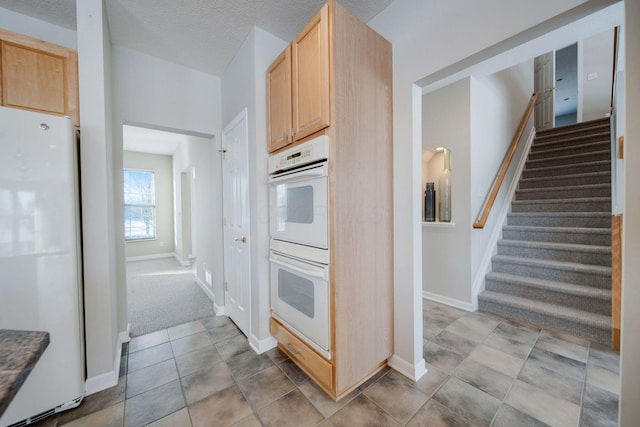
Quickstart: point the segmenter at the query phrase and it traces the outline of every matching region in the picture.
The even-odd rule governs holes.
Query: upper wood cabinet
[[[269,145],[269,152],[277,150],[291,143],[290,135],[292,127],[292,110],[291,87],[291,66],[290,47],[287,47],[278,57],[269,68],[267,72],[267,87],[268,95],[269,133],[268,137]]]
[[[330,125],[329,8],[326,4],[303,29],[294,40],[267,70],[269,129],[269,152],[275,151],[325,128]]]
[[[3,106],[18,108],[71,117],[75,125],[79,127],[77,53],[71,49],[4,30],[0,30],[0,47],[1,61],[0,65],[1,85],[1,102]]]

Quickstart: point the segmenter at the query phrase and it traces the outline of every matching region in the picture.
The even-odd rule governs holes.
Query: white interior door
[[[249,222],[248,167],[248,141],[247,112],[246,107],[223,131],[222,145],[223,153],[223,213],[224,245],[225,311],[247,337],[249,333],[250,317],[250,253]]]
[[[549,129],[555,127],[554,101],[555,79],[555,52],[549,52],[534,59],[534,90],[540,94],[535,106],[535,126],[537,130]]]

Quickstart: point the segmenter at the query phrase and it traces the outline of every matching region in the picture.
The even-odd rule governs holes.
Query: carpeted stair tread
[[[602,171],[610,172],[611,164],[610,160],[600,160],[596,161],[587,162],[570,165],[560,165],[530,168],[527,163],[523,171],[523,176],[526,178],[552,176],[554,177],[559,176],[572,175],[579,173]]]
[[[536,248],[553,249],[563,251],[571,251],[589,253],[611,254],[611,248],[606,246],[562,243],[532,241],[510,240],[502,240],[497,244],[508,246],[516,246],[521,247]]]
[[[568,135],[583,131],[590,132],[594,132],[597,130],[610,129],[610,125],[609,118],[599,118],[594,120],[566,125],[561,127],[538,130],[535,134],[542,137],[558,135]]]
[[[508,263],[514,265],[536,267],[548,269],[586,273],[594,275],[611,277],[611,267],[584,264],[558,261],[546,260],[530,258],[509,256],[507,255],[495,255],[491,260],[495,262]]]
[[[612,297],[611,290],[561,282],[549,280],[526,277],[511,274],[496,272],[489,272],[486,277],[488,280],[536,288],[547,291],[565,294],[577,297],[583,297],[610,302]]]
[[[479,299],[513,307],[523,312],[532,312],[573,322],[577,322],[586,326],[605,330],[609,334],[611,330],[611,320],[610,316],[603,315],[552,304],[489,291],[485,290],[480,294]],[[527,319],[526,315],[523,320]]]
[[[548,176],[529,178],[522,178],[519,182],[519,189],[532,188],[551,188],[556,187],[561,183],[566,186],[575,185],[602,184],[610,184],[610,173],[606,171],[601,171],[599,172],[595,172],[571,174],[556,176]]]
[[[570,185],[541,188],[530,188],[518,189],[516,192],[516,200],[538,200],[563,199],[571,199],[591,197],[610,197],[611,184],[607,183],[605,184],[592,184]]]
[[[511,212],[506,215],[508,219],[507,224],[514,226],[520,225],[557,227],[574,227],[597,228],[606,228],[610,227],[611,221],[611,216],[609,212]]]
[[[607,150],[609,147],[610,141],[606,139],[601,140],[603,141],[591,142],[575,146],[564,146],[558,147],[557,145],[549,144],[543,149],[539,149],[530,153],[528,159],[532,160],[550,157],[576,154],[576,152],[580,152],[584,153],[589,152]]]
[[[513,231],[547,232],[570,233],[580,234],[603,235],[609,235],[611,232],[609,228],[600,228],[578,227],[558,227],[536,226],[519,226],[505,225],[502,230]]]
[[[568,148],[572,147],[579,148],[586,144],[597,143],[610,143],[610,133],[608,130],[605,132],[595,133],[565,137],[558,135],[551,137],[544,137],[536,136],[531,148],[531,153],[535,153],[546,150],[564,147]]]
[[[512,203],[512,211],[515,212],[601,212],[610,212],[611,197],[588,197],[586,198],[560,199],[545,199],[523,200],[514,200]]]
[[[583,153],[582,152],[558,156],[550,158],[546,158],[527,160],[526,165],[526,169],[534,169],[544,167],[556,166],[573,165],[590,162],[608,160],[610,159],[610,150],[600,150]]]

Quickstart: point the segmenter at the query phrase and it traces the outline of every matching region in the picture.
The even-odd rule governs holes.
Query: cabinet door
[[[330,88],[329,65],[329,8],[327,3],[299,34],[292,43],[292,55],[293,103],[293,119],[294,137],[297,141],[330,125]]]
[[[267,71],[268,111],[269,153],[290,144],[292,141],[290,136],[292,115],[291,90],[291,68],[290,47],[287,47],[272,64]]]
[[[77,70],[77,54],[73,50],[3,30],[0,30],[1,65],[0,70],[2,85],[2,106],[20,108],[52,114],[70,116],[73,120],[76,126],[79,126]]]

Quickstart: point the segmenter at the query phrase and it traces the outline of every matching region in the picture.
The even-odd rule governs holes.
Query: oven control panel
[[[271,174],[275,172],[293,168],[329,158],[328,157],[329,145],[329,137],[325,134],[296,146],[290,149],[274,155],[269,158],[269,173]]]

